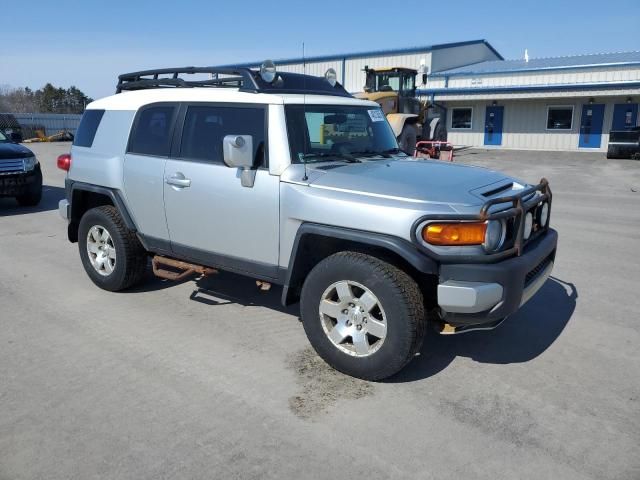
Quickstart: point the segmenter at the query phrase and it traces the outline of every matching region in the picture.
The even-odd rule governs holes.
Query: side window
[[[73,142],[73,146],[91,147],[101,120],[106,110],[86,110],[82,117]]]
[[[256,166],[266,166],[265,151],[265,109],[252,107],[189,106],[186,113],[180,146],[179,157],[187,159],[223,164],[223,138],[227,135],[249,135],[253,136],[254,157]]]
[[[164,105],[147,108],[143,110],[139,113],[130,137],[128,152],[136,154],[159,156],[169,156],[172,136],[172,125],[176,107]]]

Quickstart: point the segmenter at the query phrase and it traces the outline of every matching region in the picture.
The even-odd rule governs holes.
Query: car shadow
[[[244,306],[259,306],[289,314],[299,316],[299,305],[284,307],[281,302],[282,287],[274,285],[267,291],[260,290],[256,284],[256,280],[251,278],[228,272],[221,271],[216,274],[195,279],[196,288],[190,296],[191,300],[208,305],[216,306],[234,303]]]
[[[457,357],[468,357],[480,363],[500,364],[523,363],[536,358],[552,345],[562,332],[572,316],[576,306],[578,295],[577,289],[573,284],[564,282],[551,276],[538,293],[516,313],[493,331],[473,332],[456,335],[439,335],[433,331],[429,331],[419,355],[404,369],[396,375],[385,381],[389,383],[397,383],[417,381],[431,377],[444,369]]]
[[[43,185],[43,193],[41,201],[37,206],[29,207],[21,207],[14,198],[0,198],[0,217],[18,215],[55,210],[58,208],[58,202],[65,198],[65,189],[61,187],[47,185]]]
[[[575,286],[551,276],[537,294],[524,306],[493,331],[472,332],[456,335],[439,335],[433,329],[428,329],[422,349],[413,361],[398,374],[384,381],[388,383],[402,383],[422,380],[430,377],[447,368],[456,357],[468,357],[480,363],[499,364],[522,363],[534,359],[550,347],[560,335],[571,318],[576,307],[578,292]],[[213,275],[187,279],[177,282],[160,279],[152,276],[140,286],[127,291],[132,293],[160,290],[182,283],[195,282],[195,288],[189,296],[190,300],[214,307],[229,304],[263,307],[300,318],[299,303],[285,308],[281,303],[282,287],[274,285],[269,291],[260,291],[254,279],[229,272],[222,271]]]

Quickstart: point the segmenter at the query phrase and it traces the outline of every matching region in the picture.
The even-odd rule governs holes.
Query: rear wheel
[[[410,155],[414,155],[417,141],[415,128],[411,125],[407,125],[405,124],[399,137],[398,138],[398,142],[401,150],[405,152]]]
[[[301,316],[307,337],[318,354],[333,368],[352,376],[368,380],[381,380],[398,372],[411,360],[420,348],[424,337],[426,321],[421,292],[413,279],[403,271],[394,266],[368,255],[352,252],[340,252],[321,261],[309,274],[303,286],[301,300]]]
[[[133,286],[141,281],[146,269],[147,261],[147,255],[134,232],[128,229],[125,225],[117,211],[113,206],[102,206],[87,211],[83,216],[79,224],[78,237],[79,252],[85,271],[96,285],[103,289],[110,291],[119,291]]]
[[[446,141],[447,137],[447,132],[444,126],[439,122],[436,127],[435,129],[434,136],[433,140],[438,141]]]

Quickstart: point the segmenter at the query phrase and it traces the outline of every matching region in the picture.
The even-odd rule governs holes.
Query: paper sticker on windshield
[[[371,109],[373,110],[368,110],[369,115],[372,121],[374,122],[378,122],[386,120],[384,115],[380,109]]]

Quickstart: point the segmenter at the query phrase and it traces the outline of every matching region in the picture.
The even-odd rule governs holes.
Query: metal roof
[[[468,41],[411,47],[398,49],[391,49],[367,51],[363,52],[335,54],[320,56],[290,58],[274,60],[275,65],[286,65],[302,63],[303,59],[307,63],[319,62],[337,60],[342,60],[376,56],[398,55],[424,52],[472,45],[483,44],[499,58],[504,59],[486,39]],[[263,60],[236,64],[223,65],[219,67],[253,67],[261,65]]]
[[[630,52],[605,53],[531,59],[527,63],[524,59],[514,60],[505,60],[487,61],[443,71],[431,74],[433,77],[452,76],[477,75],[500,73],[531,72],[546,70],[555,70],[581,68],[634,65],[640,64],[640,51],[632,51]]]
[[[602,90],[616,90],[634,88],[640,88],[640,82],[636,81],[624,81],[622,82],[610,82],[561,84],[539,85],[532,85],[485,87],[445,88],[433,88],[419,89],[416,91],[417,95],[452,95],[480,95],[490,93],[508,93],[531,92],[560,91],[584,91],[601,89]]]

